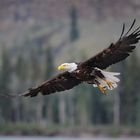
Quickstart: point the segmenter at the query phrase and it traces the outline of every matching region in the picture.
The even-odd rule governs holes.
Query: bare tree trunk
[[[48,100],[47,107],[46,106],[47,111],[46,109],[47,115],[47,124],[48,124],[51,123],[49,124],[53,123],[53,108],[52,104],[53,100]]]
[[[118,87],[116,90],[113,91],[115,92],[114,95],[114,115],[113,122],[114,120],[114,125],[119,126],[120,124],[120,114],[121,116],[120,111],[120,94],[122,90],[121,82],[122,80],[122,75],[120,78],[120,84],[119,82]],[[114,69],[116,69],[118,71],[123,72],[123,66],[122,68],[123,63],[119,64],[118,63],[115,67],[114,65]]]
[[[20,116],[19,105],[19,99],[17,98],[13,98],[12,101],[12,121],[17,122],[20,120]],[[17,79],[15,75],[11,75],[14,77],[12,77],[12,81],[10,87],[11,85],[10,90],[14,93],[18,93],[18,90],[14,90],[17,88],[15,87],[20,87],[19,84],[20,83],[18,79]]]
[[[38,123],[42,123],[41,122],[43,119],[43,109],[42,111],[43,107],[43,101],[42,97],[40,97],[38,103],[36,107],[36,118]]]
[[[69,113],[67,114],[69,114],[68,118],[69,122],[73,127],[74,123],[74,105],[73,98],[73,94],[70,94],[69,96],[68,103]]]
[[[115,122],[113,122],[115,126],[116,124],[116,126],[120,125],[120,99],[119,88],[117,91],[117,88],[114,94],[114,114],[113,112],[114,116],[114,117],[113,121]]]
[[[65,106],[66,108],[65,100],[65,96],[64,95],[60,95],[59,98],[59,120],[61,124],[65,124],[66,122],[66,113]]]
[[[18,98],[16,98],[12,100],[13,107],[12,114],[12,121],[17,122],[20,120],[20,116],[19,107],[19,103],[17,99]]]

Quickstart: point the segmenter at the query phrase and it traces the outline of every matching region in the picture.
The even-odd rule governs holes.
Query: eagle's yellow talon
[[[111,90],[113,87],[113,86],[112,82],[110,82],[106,80],[105,81]]]
[[[99,85],[98,86],[99,90],[104,94],[106,94],[106,89],[103,87]]]

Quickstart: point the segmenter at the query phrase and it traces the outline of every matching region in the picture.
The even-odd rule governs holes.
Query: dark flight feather
[[[134,19],[134,20],[128,31],[126,32],[124,36],[125,36],[130,32],[134,25],[136,21],[136,19]]]
[[[99,53],[95,56],[82,63],[81,62],[81,67],[86,67],[84,66],[93,67],[97,67],[101,69],[104,69],[111,65],[116,63],[124,59],[129,56],[129,55],[133,50],[136,46],[135,45],[140,39],[140,27],[139,27],[132,32],[132,33],[128,35],[128,34],[132,29],[135,23],[135,19],[127,32],[124,36],[123,33],[124,35],[125,24],[123,24],[123,27],[121,35],[119,39],[115,44],[111,43],[111,44],[108,48],[103,50],[103,51]]]
[[[120,40],[124,33],[125,29],[125,24],[123,22],[123,26],[121,34],[119,40]]]
[[[32,97],[37,96],[40,92],[42,95],[46,95],[51,94],[56,92],[65,91],[63,90],[68,90],[81,83],[82,81],[78,79],[77,80],[75,76],[74,78],[72,74],[68,72],[63,72],[65,73],[62,73],[52,79],[47,81],[43,83],[37,87],[29,89],[30,90],[26,93],[21,94],[20,96],[26,96],[24,97],[28,96]]]

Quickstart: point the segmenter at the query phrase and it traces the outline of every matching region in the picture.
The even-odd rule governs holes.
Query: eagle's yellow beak
[[[65,66],[64,65],[60,65],[60,67],[59,65],[57,69],[60,70],[65,70]]]

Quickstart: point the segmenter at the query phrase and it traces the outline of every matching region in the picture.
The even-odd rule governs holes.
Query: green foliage
[[[17,58],[17,62],[15,70],[18,77],[20,79],[24,81],[28,75],[27,70],[28,66],[27,68],[27,63],[24,58],[22,54],[20,54]],[[25,67],[26,65],[26,69]]]
[[[43,107],[44,108],[43,111],[44,111],[43,113],[47,119],[48,123],[58,122],[58,106],[56,106],[57,100],[55,96],[47,96],[49,97],[45,97],[44,100],[45,103]],[[47,80],[53,76],[54,70],[54,64],[53,60],[54,62],[53,58],[54,60],[52,53],[52,49],[50,45],[51,44],[48,44],[46,49],[45,68],[46,66],[45,71],[45,80]],[[53,107],[53,111],[52,109]]]
[[[122,81],[123,87],[122,85],[120,93],[121,97],[121,119],[122,123],[128,124],[132,124],[133,125],[138,123],[138,118],[137,116],[139,111],[139,107],[138,105],[140,101],[139,98],[139,90],[137,90],[139,87],[140,79],[139,70],[140,72],[140,67],[138,59],[136,54],[134,52],[133,54],[130,58],[128,62],[122,65],[123,73]],[[124,70],[125,68],[125,72]]]
[[[11,69],[10,58],[9,54],[6,48],[3,47],[2,50],[2,57],[1,58],[2,62],[1,67],[0,79],[1,83],[0,81],[1,92],[6,92],[7,90],[7,93],[9,89],[8,86],[10,82]]]
[[[11,70],[12,72],[10,60],[10,55],[8,51],[5,47],[4,45],[2,49],[2,54],[1,59],[2,63],[0,69],[0,93],[5,94],[3,93],[8,93],[10,92],[9,85],[10,87],[11,77]],[[12,120],[12,101],[10,100],[0,98],[0,118],[1,118],[0,122],[2,122],[6,120],[10,120],[8,119]]]
[[[108,101],[103,100],[107,97],[105,95],[101,94],[99,90],[97,89],[93,89],[95,88],[91,87],[90,96],[91,96],[90,99],[89,104],[90,102],[90,115],[91,119],[90,117],[92,123],[95,124],[105,124],[110,123],[111,119],[110,120],[111,115],[110,117],[110,110],[109,112],[110,106],[108,106]]]

